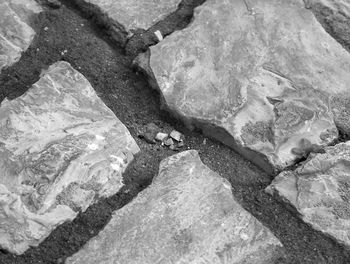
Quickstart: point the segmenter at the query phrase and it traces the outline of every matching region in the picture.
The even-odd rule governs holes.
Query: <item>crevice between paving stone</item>
[[[189,24],[193,17],[193,13],[195,8],[203,4],[207,0],[182,0],[176,11],[170,14],[164,19],[158,22],[147,30],[139,29],[134,32],[130,37],[124,27],[124,26],[108,17],[98,6],[88,3],[84,0],[75,0],[71,1],[67,0],[59,0],[63,3],[72,7],[80,10],[102,28],[107,35],[118,45],[125,48],[126,53],[134,57],[140,53],[146,51],[148,47],[157,44],[159,40],[153,32],[160,31],[163,37],[167,36],[174,32],[174,31],[184,29]]]
[[[83,0],[58,0],[62,3],[68,7],[78,10],[87,18],[93,21],[105,35],[109,37],[114,44],[119,46],[124,47],[126,42],[128,38],[128,34],[123,25],[111,19],[97,6],[93,4],[87,2]]]
[[[324,150],[326,147],[335,146],[341,143],[342,143],[346,142],[350,140],[350,136],[349,135],[344,133],[341,128],[337,127],[339,137],[331,143],[326,146],[323,147],[316,151],[311,151],[307,153],[302,157],[300,159],[296,160],[294,164],[285,168],[283,171],[293,171],[295,170],[302,165],[305,161],[309,159],[310,155],[318,153],[325,153],[325,150]]]
[[[121,89],[122,93],[131,90],[132,95],[116,94],[114,90],[110,90],[107,98],[107,94],[101,96],[104,101],[127,127],[135,138],[137,128],[146,122],[154,121],[165,126],[174,125],[179,131],[184,131],[188,147],[198,149],[202,159],[210,168],[229,180],[232,185],[234,194],[242,205],[277,236],[289,251],[289,257],[282,264],[307,263],[333,263],[346,264],[350,256],[349,252],[320,233],[312,229],[285,209],[285,205],[278,202],[263,191],[271,180],[271,176],[264,173],[242,158],[229,148],[209,139],[206,144],[201,143],[205,137],[195,131],[189,132],[179,123],[165,112],[160,112],[158,106],[152,106],[155,110],[144,109],[141,107],[137,113],[132,113],[139,124],[134,124],[128,121],[131,117],[127,109],[129,101],[128,96],[144,102],[145,107],[159,101],[159,94],[151,92],[151,88],[145,83],[147,77],[134,73],[140,81],[132,85],[141,85],[145,94],[135,94],[135,89]],[[128,168],[124,175],[125,186],[115,195],[92,206],[84,213],[80,214],[73,222],[64,224],[59,227],[40,245],[27,251],[24,255],[18,256],[0,252],[0,263],[6,264],[55,263],[63,263],[65,258],[79,250],[89,239],[97,234],[108,222],[113,212],[126,204],[151,183],[153,176],[157,174],[159,161],[174,152],[167,151],[160,155],[154,153],[160,150],[156,147],[146,148],[141,145],[142,153],[135,157],[135,161]],[[62,43],[55,43],[51,45],[45,42],[45,32],[40,30],[33,44],[23,55],[20,61],[0,75],[0,87],[5,87],[0,92],[11,98],[15,98],[27,90],[39,77],[40,71],[56,61],[61,60],[68,60],[73,67],[85,74],[99,95],[101,87],[117,85],[105,79],[102,85],[89,71],[88,67],[74,60],[81,60],[80,54],[66,55],[60,55],[62,50],[74,44],[62,34]],[[62,6],[63,11],[51,11],[45,12],[39,17],[40,21],[54,24],[70,12]],[[125,52],[104,34],[104,28],[97,27],[92,23],[87,26],[94,28],[94,34],[101,38],[116,50],[116,54]],[[125,101],[126,105],[116,105],[111,98],[116,96],[120,98],[115,102],[121,104]],[[131,66],[132,56],[121,63]],[[95,63],[90,58],[86,58],[86,64]],[[4,77],[8,78],[5,86],[1,86],[4,82]],[[88,49],[91,47],[74,47],[78,49]],[[104,75],[98,75],[99,79],[108,77]],[[78,10],[74,9],[75,13],[82,15]],[[41,51],[36,51],[36,47],[40,47]],[[63,26],[58,22],[58,28]],[[94,65],[99,68],[104,65]],[[138,144],[143,144],[138,139]],[[90,43],[87,41],[81,44]]]
[[[31,45],[37,40],[38,36],[36,33],[31,44],[27,50],[22,53],[20,60],[16,62],[11,66],[5,67],[0,70],[0,104],[4,98],[8,97],[9,99],[14,98],[22,94],[31,87],[32,84],[36,82],[39,78],[41,68],[46,68],[44,67],[26,69],[26,67],[21,68],[21,64],[27,64],[28,60],[32,60],[32,54],[36,52],[30,48],[34,45]],[[31,17],[29,21],[29,24],[37,34],[40,30],[41,24],[40,22],[43,15],[41,14],[46,12],[44,11],[35,16]],[[35,61],[36,56],[34,56]]]

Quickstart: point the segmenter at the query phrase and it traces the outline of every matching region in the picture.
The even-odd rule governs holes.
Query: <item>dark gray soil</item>
[[[0,251],[0,264],[15,264],[64,263],[64,259],[76,252],[92,237],[96,235],[108,222],[113,212],[127,204],[142,190],[150,184],[153,176],[157,174],[160,161],[175,152],[156,144],[149,144],[138,136],[146,124],[153,122],[166,132],[170,132],[174,128],[185,134],[185,149],[195,149],[199,151],[202,161],[212,169],[231,182],[234,195],[243,206],[272,231],[285,247],[287,255],[276,263],[291,264],[321,264],[325,263],[344,264],[350,263],[350,252],[329,238],[311,228],[298,218],[294,212],[263,191],[271,183],[272,175],[268,175],[227,147],[211,139],[207,139],[198,131],[188,131],[177,121],[171,118],[169,114],[159,109],[159,95],[148,85],[146,77],[132,69],[131,64],[135,54],[149,45],[147,38],[136,37],[123,47],[117,45],[115,40],[109,39],[108,28],[99,26],[91,16],[81,12],[73,5],[68,4],[56,9],[50,9],[40,15],[35,24],[38,33],[32,45],[23,55],[20,61],[13,66],[2,71],[0,75],[0,101],[6,97],[14,98],[26,91],[39,77],[40,72],[54,62],[61,60],[68,61],[76,69],[85,75],[105,103],[127,127],[141,148],[141,154],[136,157],[135,161],[128,169],[124,176],[125,185],[119,193],[90,207],[86,212],[82,213],[72,222],[61,225],[39,246],[31,249],[21,256]],[[168,29],[168,35],[175,29],[182,28],[189,21],[193,6],[189,5],[182,11],[186,15],[172,14],[161,26]]]

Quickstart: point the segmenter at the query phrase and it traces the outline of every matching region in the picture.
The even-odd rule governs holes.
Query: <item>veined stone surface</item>
[[[312,154],[305,163],[294,171],[286,171],[277,176],[270,186],[266,190],[271,194],[277,194],[297,209],[304,221],[311,224],[314,228],[323,232],[333,237],[339,242],[344,244],[350,247],[350,142],[349,142],[326,148],[324,154]]]
[[[161,91],[166,106],[190,127],[197,126],[203,129],[205,133],[226,143],[269,172],[282,170],[313,149],[328,144],[339,136],[335,124],[345,129],[349,129],[347,118],[343,118],[344,113],[349,113],[350,104],[344,98],[350,98],[350,55],[341,45],[325,32],[310,10],[306,9],[302,0],[289,1],[281,0],[208,0],[201,6],[196,8],[193,22],[185,29],[172,34],[156,45],[150,48],[150,52],[139,56],[137,60],[139,64],[151,77],[151,84]]]
[[[318,19],[324,26],[329,33],[334,37],[350,51],[350,0],[304,0],[308,8],[311,8]]]
[[[266,228],[236,202],[232,194],[230,184],[202,163],[197,152],[193,150],[189,150],[170,157],[162,161],[160,165],[159,175],[155,177],[151,186],[139,194],[132,202],[115,212],[111,220],[98,236],[89,241],[85,247],[66,261],[67,264],[107,264],[115,263],[142,264],[167,263],[178,264],[182,263],[191,264],[199,263],[222,264],[254,264],[274,264],[274,258],[282,254],[282,245],[267,228]]]
[[[20,59],[21,53],[27,49],[35,36],[35,32],[29,24],[32,17],[42,11],[41,7],[33,0],[0,0],[0,70],[5,67],[11,65]]]
[[[138,29],[142,29],[146,30],[155,24],[163,19],[172,12],[176,11],[177,7],[181,0],[109,0],[74,0],[82,4],[91,4],[115,23],[122,27],[127,33],[131,34],[134,30]]]
[[[109,196],[117,192],[122,186],[122,174],[127,166],[133,159],[133,155],[140,150],[126,128],[98,97],[89,83],[82,74],[76,71],[66,62],[57,62],[48,69],[26,94],[12,101],[4,100],[0,107],[0,247],[21,255],[30,246],[37,246],[57,226],[64,222],[75,218],[79,210],[83,211],[99,197]]]

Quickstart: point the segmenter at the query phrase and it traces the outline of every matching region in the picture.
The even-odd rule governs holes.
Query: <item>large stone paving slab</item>
[[[193,150],[189,150],[170,157],[161,162],[158,176],[154,178],[152,185],[142,192],[130,203],[121,209],[115,212],[107,226],[80,251],[67,260],[66,264],[109,264],[113,263],[144,264],[171,264],[189,263],[232,264],[236,263],[255,264],[261,263],[273,264],[275,259],[282,253],[282,245],[271,232],[246,211],[234,200],[229,183],[211,170],[202,163],[197,152]]]
[[[110,0],[74,0],[82,5],[88,5],[99,10],[99,12],[108,17],[112,21],[111,26],[130,34],[137,29],[142,29],[146,30],[176,10],[178,5],[182,0]]]
[[[12,101],[5,100],[1,103],[0,110],[0,247],[18,254],[22,253],[31,246],[36,246],[59,224],[74,219],[79,211],[83,211],[98,198],[109,196],[117,192],[123,185],[122,174],[139,149],[126,128],[98,97],[89,83],[83,75],[76,71],[67,62],[58,62],[51,66],[41,77],[39,81],[22,96]]]
[[[9,66],[19,60],[21,53],[27,49],[35,36],[35,32],[30,25],[31,18],[43,10],[41,8],[34,0],[0,0],[0,70],[5,67]]]
[[[338,137],[337,126],[349,132],[350,103],[350,54],[323,29],[310,10],[306,9],[302,0],[289,1],[281,0],[225,0],[209,0],[195,10],[194,21],[185,29],[172,34],[156,45],[151,47],[149,52],[139,56],[137,60],[140,66],[149,74],[151,84],[160,90],[166,107],[185,122],[190,128],[194,126],[202,128],[206,134],[216,138],[234,148],[269,172],[282,170],[311,151],[328,144]]]
[[[300,214],[303,220],[324,233],[331,236],[341,243],[350,246],[350,142],[349,142],[326,148],[323,154],[312,154],[305,163],[294,171],[286,171],[277,176],[270,186],[266,189],[269,193],[278,195],[288,203],[292,204]]]

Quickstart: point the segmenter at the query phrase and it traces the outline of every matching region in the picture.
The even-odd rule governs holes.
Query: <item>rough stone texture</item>
[[[79,3],[92,6],[98,9],[100,13],[108,17],[112,21],[112,25],[117,27],[115,29],[123,30],[129,34],[138,29],[142,29],[146,30],[164,18],[172,12],[176,11],[177,7],[181,0],[107,0],[74,0]]]
[[[21,53],[27,49],[34,38],[35,32],[30,26],[30,22],[33,16],[41,11],[40,6],[33,0],[0,0],[0,70],[5,67],[9,66],[19,60]]]
[[[346,49],[350,52],[350,1],[346,0],[304,0],[306,7],[311,9],[318,20],[329,34],[334,38]],[[335,122],[339,130],[344,134],[350,136],[350,119],[350,96],[348,92],[342,95],[332,97],[331,101],[331,105],[333,109],[333,113],[335,118]]]
[[[304,0],[307,7],[312,9],[317,18],[329,33],[337,40],[346,48],[350,51],[350,0]]]
[[[0,247],[18,254],[22,253],[30,246],[37,246],[58,225],[64,222],[75,218],[79,210],[85,211],[89,205],[99,197],[109,196],[117,192],[122,186],[122,174],[127,166],[133,159],[133,155],[140,150],[126,128],[97,96],[93,89],[84,76],[76,71],[67,62],[58,62],[48,69],[26,94],[12,101],[4,100],[0,108]]]
[[[341,113],[349,113],[350,104],[340,101],[350,95],[350,54],[323,29],[310,10],[306,9],[302,0],[291,1],[279,0],[251,1],[235,0],[209,0],[195,10],[194,21],[185,29],[172,34],[156,45],[151,47],[149,52],[139,56],[135,62],[150,75],[150,83],[161,91],[166,107],[184,121],[190,128],[194,126],[202,128],[205,133],[226,143],[269,172],[280,170],[292,164],[311,150],[328,144],[338,137],[333,115],[337,126],[348,129],[349,125]]]
[[[155,177],[151,186],[139,194],[132,202],[116,212],[107,226],[79,252],[66,260],[66,264],[95,263],[105,264],[116,263],[140,264],[169,263],[189,263],[229,264],[240,263],[251,264],[256,263],[274,263],[274,259],[282,253],[282,245],[271,232],[246,211],[234,200],[229,183],[211,170],[202,163],[197,152],[193,150],[189,150],[170,157],[162,161],[160,165],[159,175]]]
[[[333,147],[327,147],[324,154],[312,154],[305,163],[294,171],[286,171],[277,176],[270,186],[266,190],[271,194],[276,193],[286,201],[294,206],[300,214],[304,221],[311,224],[314,228],[323,232],[331,236],[341,243],[350,246],[350,142],[342,143]]]

